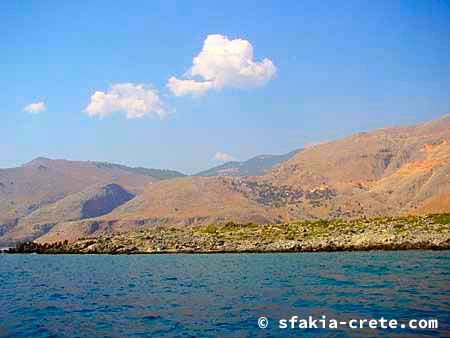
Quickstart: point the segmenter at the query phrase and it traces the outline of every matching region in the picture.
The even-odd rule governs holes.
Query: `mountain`
[[[189,177],[157,182],[146,188],[144,192],[117,208],[107,215],[87,220],[71,222],[63,222],[57,225],[44,236],[39,239],[40,242],[54,242],[62,239],[75,240],[81,237],[112,232],[124,232],[135,229],[159,226],[174,227],[183,227],[203,224],[220,223],[225,223],[230,221],[266,223],[278,220],[274,210],[270,210],[263,205],[247,198],[233,187],[231,178],[223,177]]]
[[[107,214],[117,207],[134,198],[135,195],[127,191],[119,185],[115,184],[110,184],[103,186],[92,186],[80,192],[72,194],[53,203],[43,206],[24,217],[19,220],[17,225],[3,236],[2,242],[28,241],[33,240],[44,235],[49,231],[57,224],[62,222],[80,220],[101,216]]]
[[[107,215],[87,220],[60,223],[37,241],[41,242],[54,242],[63,238],[73,240],[78,238],[159,226],[168,227],[186,227],[211,224],[222,224],[232,220],[241,223],[279,223],[305,219],[316,219],[357,218],[450,212],[450,115],[440,119],[416,126],[387,128],[356,134],[340,140],[314,146],[297,153],[289,159],[272,168],[262,176],[244,177],[188,177],[149,184],[140,195],[115,209]]]
[[[256,176],[260,176],[266,173],[270,169],[276,165],[289,159],[302,150],[300,149],[281,155],[262,155],[256,156],[246,161],[241,162],[235,161],[231,161],[196,174],[193,176],[203,176],[207,177],[212,176],[230,176],[235,177]]]
[[[20,220],[34,211],[58,201],[72,194],[80,192],[92,186],[115,184],[119,185],[134,195],[138,194],[143,191],[146,185],[174,175],[173,171],[153,170],[146,171],[140,168],[130,168],[125,166],[107,163],[84,161],[53,160],[40,157],[20,167],[7,169],[0,169],[0,244],[4,235],[19,224]],[[155,176],[150,175],[155,172]]]
[[[189,227],[234,221],[241,223],[271,223],[276,224],[304,219],[364,219],[368,217],[395,216],[450,212],[450,114],[442,118],[415,126],[385,128],[356,134],[336,141],[318,145],[296,152],[293,156],[269,169],[262,175],[235,177],[218,176],[204,177],[181,177],[169,180],[160,180],[116,166],[108,167],[91,162],[72,163],[39,161],[8,172],[0,171],[0,200],[4,216],[12,205],[20,205],[22,213],[15,221],[3,227],[3,237],[12,240],[37,235],[30,230],[42,224],[52,223],[36,241],[41,242],[55,242],[67,239],[73,242],[79,238],[153,227]],[[94,185],[104,186],[113,182],[136,197],[117,205],[108,213],[90,214],[85,217],[80,216],[79,207],[85,199],[68,196]],[[60,211],[72,204],[66,201],[75,201],[74,213]],[[19,229],[23,229],[22,237],[14,235]],[[46,219],[36,217],[42,213]],[[41,209],[38,214],[32,212]]]
[[[448,210],[450,205],[443,205],[450,195],[450,114],[440,119],[415,126],[405,127],[384,128],[370,132],[361,133],[336,141],[306,149],[268,172],[260,181],[269,182],[274,186],[309,192],[327,192],[328,196],[306,203],[290,203],[288,212],[292,218],[308,215],[313,217],[376,216],[434,212],[438,210]]]

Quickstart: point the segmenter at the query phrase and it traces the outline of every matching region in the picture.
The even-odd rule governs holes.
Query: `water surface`
[[[91,337],[95,336],[116,337],[195,336],[199,337],[292,336],[358,336],[371,335],[408,336],[422,334],[430,336],[449,336],[450,290],[450,252],[412,251],[405,252],[308,253],[274,254],[156,255],[115,256],[101,255],[0,255],[0,337]],[[338,319],[392,317],[400,321],[415,318],[438,318],[440,326],[438,331],[336,331],[278,329],[278,319],[295,316],[323,315]],[[258,328],[257,321],[260,316],[269,318],[269,327],[265,329]]]

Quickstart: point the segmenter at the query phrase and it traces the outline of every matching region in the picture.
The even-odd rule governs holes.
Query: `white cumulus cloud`
[[[40,101],[39,102],[31,103],[24,107],[24,111],[29,113],[32,114],[38,114],[45,111],[46,110],[46,106],[44,102]]]
[[[208,90],[212,88],[212,82],[198,82],[194,80],[181,80],[173,76],[169,78],[167,86],[171,90],[174,95],[178,96],[191,95],[196,96],[200,96],[204,94]]]
[[[242,39],[235,39],[231,40],[222,35],[217,34],[215,35],[208,35],[204,42],[202,50],[193,60],[193,64],[181,80],[173,76],[168,81],[167,86],[172,93],[177,96],[189,95],[196,96],[201,96],[208,90],[220,90],[225,87],[240,88],[252,88],[262,86],[275,76],[276,71],[276,67],[270,59],[266,58],[259,62],[254,60],[253,47],[249,41]],[[200,78],[199,82],[195,78]]]
[[[226,162],[233,161],[234,159],[232,155],[222,152],[218,151],[214,156],[214,159],[220,161]]]
[[[149,85],[128,83],[113,84],[107,92],[97,91],[91,96],[91,100],[85,111],[89,116],[96,117],[105,117],[117,112],[125,113],[128,119],[139,118],[147,116],[163,119],[168,115],[168,111],[160,98],[156,89]]]

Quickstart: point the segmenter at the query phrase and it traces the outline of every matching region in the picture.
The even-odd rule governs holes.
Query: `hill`
[[[112,184],[117,184],[133,194],[139,194],[147,184],[176,175],[174,171],[170,171],[138,168],[130,168],[125,166],[107,163],[84,161],[53,160],[41,157],[16,168],[0,169],[0,244],[3,240],[2,237],[9,231],[18,225],[20,219],[43,207],[49,205],[72,194],[80,192],[92,186]]]
[[[254,222],[263,223],[273,222],[278,219],[274,211],[269,209],[253,200],[249,199],[240,192],[234,189],[231,178],[203,177],[189,177],[158,182],[148,186],[143,193],[104,216],[83,221],[71,222],[63,222],[57,225],[39,240],[47,242],[54,242],[63,239],[75,240],[80,237],[91,235],[95,235],[112,232],[125,232],[130,230],[157,226],[176,227],[184,228],[194,225],[216,223],[224,223],[234,220],[244,223]]]
[[[15,227],[6,233],[2,238],[3,244],[8,243],[13,243],[19,241],[30,241],[42,236],[52,229],[55,225],[62,222],[80,220],[101,216],[107,214],[117,207],[132,199],[135,195],[127,191],[117,184],[110,184],[103,186],[92,186],[80,192],[72,194],[53,203],[41,207],[30,214],[20,219]]]

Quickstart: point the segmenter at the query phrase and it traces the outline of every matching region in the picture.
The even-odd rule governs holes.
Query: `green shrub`
[[[212,225],[209,225],[205,226],[202,230],[202,232],[210,234],[215,234],[217,232],[218,228],[217,226],[210,224]]]
[[[434,214],[436,215],[431,215],[432,218],[435,223],[447,225],[448,224],[450,224],[450,214]]]

